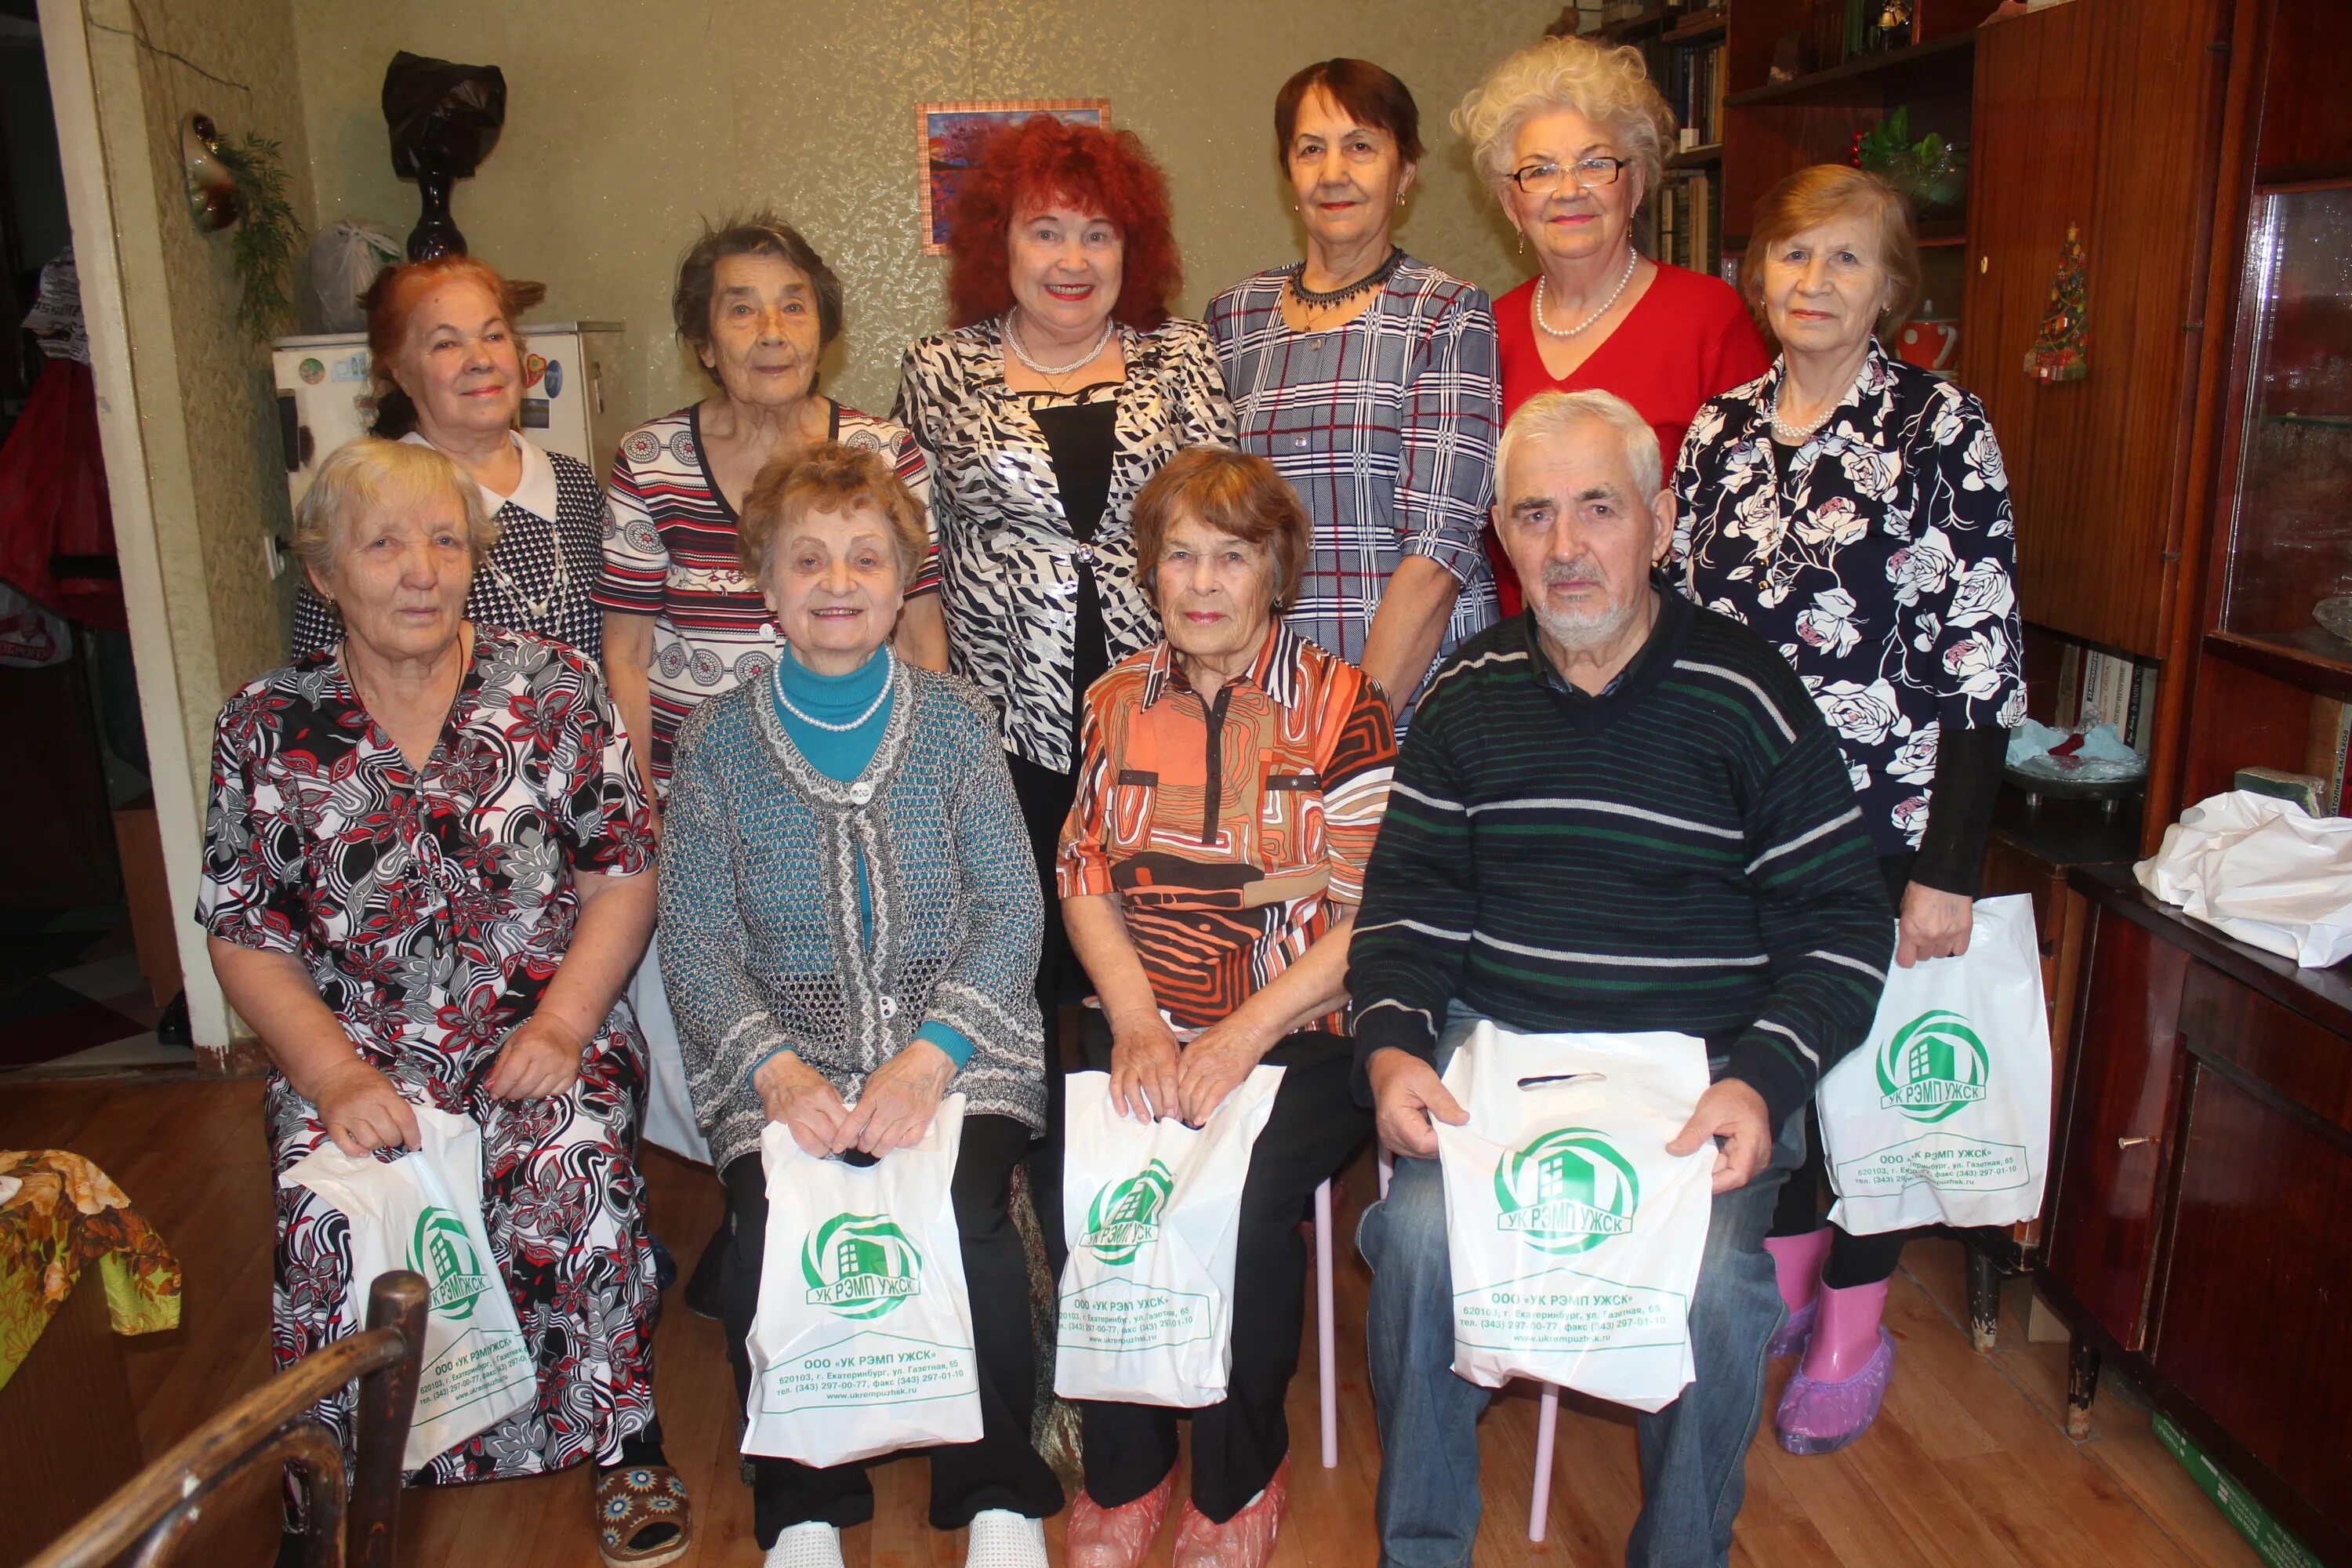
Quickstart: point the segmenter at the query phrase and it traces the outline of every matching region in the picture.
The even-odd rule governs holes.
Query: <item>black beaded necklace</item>
[[[1405,257],[1400,247],[1392,246],[1385,258],[1371,271],[1360,279],[1333,290],[1320,291],[1307,289],[1303,282],[1307,263],[1303,258],[1286,271],[1286,285],[1291,294],[1301,305],[1313,309],[1327,309],[1344,304],[1360,294],[1384,286]]]

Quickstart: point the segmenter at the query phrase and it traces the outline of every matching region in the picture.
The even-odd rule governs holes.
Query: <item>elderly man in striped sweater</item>
[[[1802,1109],[1821,1074],[1866,1035],[1894,943],[1894,921],[1834,737],[1785,660],[1744,626],[1684,600],[1654,575],[1675,523],[1654,434],[1631,406],[1606,392],[1538,395],[1516,412],[1500,443],[1495,526],[1527,590],[1528,611],[1464,645],[1431,682],[1398,763],[1349,956],[1359,1084],[1397,1162],[1389,1195],[1366,1214],[1360,1239],[1375,1273],[1370,1309],[1370,1362],[1385,1459],[1378,1496],[1384,1565],[1456,1568],[1468,1563],[1480,1514],[1475,1422],[1489,1394],[1454,1374],[1446,1221],[1432,1121],[1465,1121],[1438,1074],[1479,1017],[1526,1032],[1673,1030],[1706,1039],[1715,1079],[1671,1151],[1717,1146],[1712,1223],[1690,1317],[1696,1379],[1675,1404],[1637,1422],[1645,1497],[1626,1552],[1629,1563],[1675,1568],[1727,1562],[1747,1449],[1764,1407],[1766,1344],[1783,1311],[1764,1238],[1778,1188],[1802,1158]]]

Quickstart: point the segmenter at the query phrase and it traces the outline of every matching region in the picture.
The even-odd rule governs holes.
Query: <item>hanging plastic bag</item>
[[[367,321],[360,300],[383,268],[403,260],[402,243],[386,226],[371,221],[340,220],[323,226],[310,242],[307,264],[307,285],[317,331],[323,332],[351,332],[364,329]]]
[[[1242,1194],[1255,1143],[1271,1116],[1285,1068],[1255,1067],[1198,1130],[1171,1117],[1144,1126],[1113,1108],[1106,1072],[1074,1073],[1066,1079],[1064,1208],[1068,1257],[1059,1285],[1055,1393],[1065,1397],[1195,1408],[1224,1399],[1230,1365],[1232,1300]]]
[[[747,1347],[753,1371],[740,1450],[825,1468],[912,1447],[977,1441],[982,1436],[974,1334],[951,1193],[965,1105],[962,1094],[944,1098],[924,1139],[863,1167],[803,1153],[784,1125],[770,1121],[761,1131],[761,1151],[769,1205],[760,1294]]]
[[[2046,1175],[2051,1112],[2051,1052],[2032,899],[2014,895],[1976,901],[1968,952],[1892,969],[1867,1040],[1827,1074],[1816,1095],[1826,1163],[1836,1198],[1829,1218],[1851,1235],[1872,1235],[1929,1225],[1998,1226],[2030,1220],[2039,1215]]]
[[[1447,1211],[1457,1375],[1489,1388],[1528,1376],[1651,1413],[1672,1402],[1695,1375],[1687,1319],[1711,1218],[1713,1146],[1677,1158],[1664,1148],[1684,1128],[1710,1079],[1703,1041],[1675,1033],[1517,1036],[1482,1022],[1450,1061],[1443,1081],[1469,1115],[1465,1126],[1435,1125]]]
[[[352,1267],[345,1290],[361,1302],[379,1274],[411,1269],[428,1282],[428,1310],[417,1397],[404,1454],[404,1468],[411,1470],[530,1405],[536,1397],[536,1372],[507,1287],[488,1245],[481,1213],[481,1132],[471,1120],[420,1105],[413,1109],[422,1139],[420,1148],[389,1162],[347,1155],[331,1142],[323,1144],[278,1176],[280,1187],[306,1187],[349,1221]]]

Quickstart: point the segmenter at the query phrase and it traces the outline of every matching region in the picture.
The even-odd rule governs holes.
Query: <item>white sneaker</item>
[[[818,1521],[792,1526],[782,1531],[764,1559],[763,1568],[845,1568],[840,1544],[840,1530],[829,1524]]]
[[[1043,1521],[1003,1510],[987,1510],[975,1514],[970,1524],[965,1568],[1049,1568]]]

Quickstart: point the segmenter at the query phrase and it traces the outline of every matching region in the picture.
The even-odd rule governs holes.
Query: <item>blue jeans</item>
[[[1386,1198],[1365,1210],[1358,1244],[1373,1270],[1368,1313],[1369,1360],[1383,1458],[1376,1502],[1383,1568],[1463,1568],[1470,1563],[1481,1512],[1477,1423],[1491,1392],[1454,1374],[1453,1300],[1443,1183],[1436,1161],[1399,1158]],[[1803,1159],[1802,1112],[1782,1126],[1769,1165],[1745,1187],[1716,1197],[1689,1321],[1696,1378],[1673,1405],[1636,1418],[1645,1500],[1626,1548],[1631,1568],[1686,1568],[1727,1563],[1734,1522],[1744,1496],[1744,1457],[1761,1418],[1766,1384],[1765,1348],[1784,1315],[1772,1262],[1761,1247],[1781,1184]],[[1452,1016],[1437,1052],[1440,1070],[1476,1021]]]

